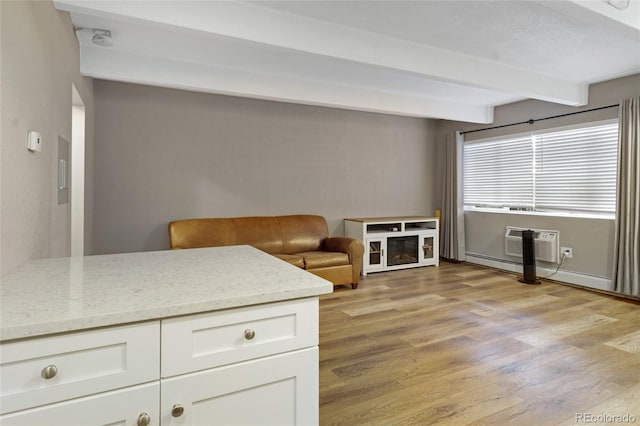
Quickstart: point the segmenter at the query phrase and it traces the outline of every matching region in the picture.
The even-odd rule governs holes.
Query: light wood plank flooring
[[[363,278],[357,290],[340,286],[320,300],[320,425],[425,425],[429,424],[526,425],[586,424],[588,416],[602,424],[625,419],[640,426],[640,303],[545,281],[540,286],[517,283],[516,275],[467,264],[442,263],[438,266],[372,274]]]

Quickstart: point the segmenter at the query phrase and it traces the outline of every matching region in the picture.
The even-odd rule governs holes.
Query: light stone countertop
[[[16,339],[141,321],[314,296],[333,292],[332,283],[249,246],[226,247],[163,251],[35,260],[30,261],[3,279],[0,285],[0,341]]]

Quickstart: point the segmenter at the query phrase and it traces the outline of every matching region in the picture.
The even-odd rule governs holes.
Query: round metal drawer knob
[[[255,331],[251,329],[246,329],[244,332],[244,336],[246,340],[252,340],[255,336]]]
[[[140,414],[137,421],[137,426],[147,426],[151,423],[151,419],[149,415],[145,412],[144,412]]]
[[[180,417],[184,412],[184,408],[181,404],[175,403],[177,404],[174,404],[171,411],[171,415],[174,417]]]
[[[50,379],[54,378],[57,374],[58,370],[56,366],[52,364],[47,366],[41,371],[41,376],[45,379]]]

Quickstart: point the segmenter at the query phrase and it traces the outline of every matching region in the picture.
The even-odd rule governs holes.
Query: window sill
[[[510,210],[506,208],[470,207],[464,207],[465,212],[499,213],[500,214],[526,215],[533,216],[559,217],[568,218],[596,219],[609,220],[615,220],[615,214],[601,214],[579,213],[568,212],[532,211],[524,211]]]

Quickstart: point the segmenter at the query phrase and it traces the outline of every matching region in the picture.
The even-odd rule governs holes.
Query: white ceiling
[[[326,0],[272,1],[90,1],[53,0],[58,9],[69,11],[75,26],[111,30],[113,47],[92,45],[90,32],[79,31],[82,74],[97,78],[208,92],[403,115],[491,123],[495,106],[529,98],[575,106],[586,105],[589,84],[640,72],[640,0],[565,0],[379,1],[330,1]]]

